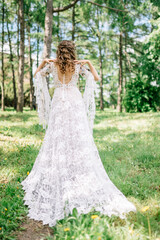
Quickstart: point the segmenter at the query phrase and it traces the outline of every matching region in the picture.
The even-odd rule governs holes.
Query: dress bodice
[[[77,96],[76,99],[77,103],[79,97],[81,102],[83,96],[83,101],[86,111],[90,128],[92,132],[95,113],[95,93],[98,94],[97,87],[94,77],[90,70],[83,66],[79,63],[75,65],[75,71],[71,78],[71,80],[67,83],[65,83],[65,79],[61,82],[58,75],[58,68],[54,62],[48,63],[38,72],[34,81],[34,85],[35,91],[36,101],[38,108],[38,112],[40,121],[43,125],[44,129],[47,126],[49,118],[51,106],[51,103],[59,102],[63,102],[64,105],[68,105],[69,102],[72,102],[74,97]],[[86,79],[85,88],[82,96],[78,88],[77,83],[79,78],[79,74]],[[53,81],[52,79],[51,85],[55,88],[53,97],[51,98],[47,84],[46,76],[50,74],[53,76]]]
[[[75,71],[73,75],[72,76],[71,80],[67,83],[65,83],[65,76],[63,79],[63,84],[59,79],[58,74],[58,70],[56,66],[54,64],[54,71],[52,71],[52,74],[54,78],[54,84],[55,88],[60,87],[69,87],[73,86],[76,87],[77,85],[78,78],[79,76],[80,65],[76,64],[75,67]]]
[[[41,75],[45,76],[51,73],[53,77],[53,84],[55,88],[63,87],[64,88],[73,87],[77,87],[77,83],[81,67],[81,65],[80,64],[76,64],[75,67],[75,71],[73,75],[72,76],[71,80],[67,83],[65,83],[65,79],[63,79],[63,84],[59,79],[58,74],[58,70],[56,65],[52,62],[51,63],[46,65],[41,71]]]

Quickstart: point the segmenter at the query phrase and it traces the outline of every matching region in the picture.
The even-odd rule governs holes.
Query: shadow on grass
[[[102,121],[106,119],[108,119],[113,120],[118,118],[118,121],[129,120],[133,119],[134,120],[143,119],[143,118],[147,119],[147,117],[149,117],[153,115],[154,115],[154,119],[156,116],[156,118],[160,118],[160,112],[154,112],[138,113],[140,112],[136,113],[129,113],[121,112],[123,113],[117,112],[114,111],[116,110],[106,109],[103,111],[102,111],[98,109],[96,113],[96,115],[94,123],[97,124],[98,124]],[[123,118],[120,118],[121,117]]]
[[[31,111],[28,109],[24,108],[23,114],[22,112],[15,112],[17,111],[11,108],[7,108],[4,112],[2,111],[0,111],[0,120],[2,121],[6,120],[4,121],[10,121],[27,122],[30,118],[34,119],[32,118],[37,118],[36,116],[36,112],[35,110]]]
[[[3,121],[15,121],[13,122],[17,121],[21,122],[21,121],[25,122],[29,120],[31,118],[36,118],[36,116],[30,114],[16,113],[14,114],[10,114],[0,115],[0,120]]]
[[[121,130],[120,130],[116,127],[107,127],[104,129],[105,128],[99,129],[93,129],[93,135],[96,140],[97,136],[99,138],[100,136],[101,140],[105,141],[102,139],[104,138],[106,138],[104,137],[109,136],[115,133],[121,134]]]
[[[35,135],[43,136],[45,134],[45,130],[43,129],[41,125],[37,124],[34,124],[28,127],[16,126],[7,127],[5,126],[1,127],[0,133],[4,135],[5,136],[9,136],[14,137],[15,133],[18,137],[24,137],[33,135],[37,136]]]
[[[119,118],[121,116],[127,117],[126,114],[126,113],[111,112],[107,111],[106,113],[106,111],[102,112],[99,110],[97,111],[97,115],[96,115],[94,123],[97,124],[98,124],[102,121],[106,119],[110,119]]]
[[[17,145],[17,149],[16,150],[12,152],[8,152],[6,156],[6,154],[1,147],[0,151],[1,155],[6,157],[3,157],[0,163],[1,169],[2,167],[5,175],[5,168],[8,172],[8,169],[12,174],[13,168],[15,172],[14,175],[14,177],[12,178],[12,182],[13,180],[18,178],[22,180],[23,176],[26,176],[27,172],[31,170],[38,154],[40,149],[40,147],[36,147],[33,145],[21,146]]]

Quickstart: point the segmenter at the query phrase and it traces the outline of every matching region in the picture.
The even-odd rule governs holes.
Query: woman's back
[[[58,78],[61,83],[63,83],[63,78],[65,74],[65,84],[68,84],[72,79],[73,74],[74,76],[75,71],[72,71],[72,69],[68,67],[66,67],[66,70],[64,75],[60,70],[60,68],[58,64],[55,64],[55,66],[57,69]]]

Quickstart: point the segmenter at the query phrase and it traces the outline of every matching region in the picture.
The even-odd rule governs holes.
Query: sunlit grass
[[[94,213],[100,218],[91,219],[93,213],[78,215],[75,210],[73,214],[58,222],[54,228],[54,236],[47,237],[47,239],[57,239],[61,240],[65,239],[69,240],[73,239],[80,240],[88,239],[105,240],[111,239],[118,240],[138,240],[155,239],[160,237],[160,113],[118,113],[114,110],[106,110],[104,111],[97,110],[95,122],[94,135],[94,139],[104,166],[109,177],[125,196],[136,205],[138,212],[129,214],[126,221],[114,216],[110,218],[99,213]],[[37,113],[26,108],[23,113],[17,113],[10,108],[4,112],[0,112],[0,118],[1,122],[0,127],[0,239],[17,239],[13,237],[14,232],[21,224],[27,213],[27,209],[23,204],[23,193],[20,183],[31,169],[41,146],[45,132],[38,123]],[[145,206],[149,206],[149,208],[145,213],[140,210]],[[151,230],[150,236],[147,216],[148,216]]]

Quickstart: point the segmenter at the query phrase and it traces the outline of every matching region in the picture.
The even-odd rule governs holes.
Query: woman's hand
[[[42,63],[47,64],[45,63],[50,63],[50,60],[49,62],[50,59],[44,59]]]
[[[57,59],[45,59],[44,62],[47,63],[53,62],[57,62]]]
[[[35,78],[35,77],[38,71],[39,72],[44,66],[44,65],[48,63],[48,64],[52,62],[56,62],[58,60],[56,59],[44,59],[42,63],[40,64],[35,73],[33,77]]]

